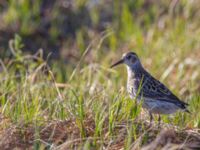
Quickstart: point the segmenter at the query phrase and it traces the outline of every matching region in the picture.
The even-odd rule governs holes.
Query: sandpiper
[[[122,59],[117,62],[111,66],[111,68],[116,66],[120,64],[125,64],[127,68],[128,77],[127,80],[127,90],[129,94],[132,99],[136,99],[138,102],[142,101],[142,107],[146,109],[149,113],[150,117],[150,123],[151,125],[153,119],[153,115],[151,114],[158,114],[159,116],[158,121],[160,125],[160,114],[170,114],[174,113],[179,110],[182,110],[186,112],[189,112],[187,108],[188,104],[182,101],[177,97],[162,83],[156,79],[149,73],[145,70],[141,63],[139,58],[136,53],[132,52],[128,52],[128,53],[123,54]]]

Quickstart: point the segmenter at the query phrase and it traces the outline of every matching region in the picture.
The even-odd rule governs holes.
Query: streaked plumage
[[[129,94],[131,98],[136,98],[138,101],[143,100],[142,106],[149,111],[151,119],[150,122],[152,119],[152,113],[157,114],[170,114],[174,113],[178,110],[182,110],[188,112],[187,108],[186,108],[188,104],[180,100],[162,83],[156,79],[144,69],[137,55],[133,52],[130,52],[123,55],[122,59],[110,67],[113,67],[117,65],[122,63],[126,64],[127,68],[128,75],[127,88]],[[159,119],[160,121],[160,116]]]

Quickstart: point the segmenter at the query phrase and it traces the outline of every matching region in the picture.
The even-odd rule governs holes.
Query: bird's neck
[[[127,67],[128,79],[136,78],[141,76],[141,75],[144,71],[143,67],[141,66],[137,67],[137,66],[132,67],[128,66]]]

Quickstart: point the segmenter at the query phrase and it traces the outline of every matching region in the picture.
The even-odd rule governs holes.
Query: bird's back
[[[185,108],[188,104],[184,102],[179,100],[165,85],[156,79],[146,71],[143,69],[139,70],[136,71],[138,72],[131,71],[133,70],[128,70],[128,78],[127,85],[128,93],[130,94],[131,98],[133,98],[137,97],[140,101],[143,97],[144,101],[149,101],[154,102],[158,104],[162,104],[163,103],[168,104],[173,104],[177,106],[177,107],[186,111],[189,111]]]

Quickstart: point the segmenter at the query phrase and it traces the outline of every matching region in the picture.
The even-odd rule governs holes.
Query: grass
[[[159,130],[156,125],[151,129],[147,129],[148,123],[144,120],[148,120],[147,112],[141,111],[140,106],[137,106],[135,102],[129,98],[125,90],[125,73],[120,72],[121,68],[116,70],[112,70],[108,67],[104,65],[91,63],[91,64],[76,68],[74,76],[69,80],[73,71],[72,67],[67,65],[64,70],[58,69],[59,64],[55,64],[50,67],[47,65],[46,61],[42,59],[41,52],[34,56],[21,53],[19,49],[13,49],[16,54],[14,58],[9,61],[4,67],[5,70],[1,73],[1,94],[2,130],[2,138],[13,135],[9,142],[20,147],[34,146],[37,149],[43,149],[44,147],[55,148],[60,148],[65,147],[76,149],[83,147],[86,149],[101,149],[104,147],[110,148],[114,147],[118,148],[123,146],[126,150],[134,147],[138,148],[149,143],[149,139],[153,140]],[[173,117],[169,118],[165,116],[162,117],[164,123],[169,129],[173,129],[177,126],[176,132],[182,132],[188,129],[194,129],[199,127],[200,123],[198,110],[200,107],[199,103],[200,97],[198,94],[189,94],[187,99],[190,104],[189,108],[192,114],[178,113]],[[59,83],[56,81],[62,81],[62,75],[65,71],[66,82]],[[18,44],[13,46],[16,48],[19,43],[16,41],[11,43]],[[186,77],[183,75],[183,81],[187,81]],[[179,84],[177,83],[176,87],[182,89]],[[15,41],[20,39],[16,36]],[[188,88],[193,84],[188,84]]]
[[[27,44],[23,42],[24,34],[30,34],[35,27],[36,22],[33,29],[29,28],[29,20],[33,21],[30,15],[24,18],[22,27],[12,40],[10,40],[4,56],[0,62],[0,108],[1,112],[0,117],[0,149],[12,149],[17,147],[21,149],[124,149],[170,149],[191,148],[198,147],[200,143],[199,140],[200,114],[199,75],[200,71],[199,64],[200,35],[197,6],[193,3],[185,2],[180,2],[173,11],[173,7],[162,3],[161,8],[157,5],[153,7],[148,7],[146,13],[142,13],[144,9],[143,3],[138,2],[134,5],[127,1],[120,6],[120,1],[116,2],[114,12],[114,18],[102,33],[94,30],[88,32],[85,28],[80,28],[76,31],[75,44],[80,50],[73,52],[69,44],[64,46],[79,59],[68,57],[66,64],[61,60],[54,60],[44,59],[44,54],[45,50],[39,50],[34,54],[30,54],[23,51],[23,47]],[[161,128],[157,128],[157,117],[153,126],[149,129],[148,113],[143,110],[140,105],[136,105],[135,101],[130,99],[126,91],[126,73],[125,67],[119,67],[114,70],[109,68],[110,65],[121,57],[122,53],[131,50],[137,53],[145,67],[157,78],[163,82],[184,101],[189,103],[190,114],[179,112],[171,116],[162,116],[162,124]],[[100,13],[101,9],[90,10],[94,28],[101,22]],[[22,11],[17,11],[16,18],[9,18],[9,15],[4,14],[8,25],[14,20],[20,17],[22,20],[25,13],[20,13],[30,7],[27,2]],[[7,13],[12,13],[18,7],[13,0],[8,2],[11,3]],[[32,15],[37,14],[39,4],[34,8]],[[84,6],[86,1],[77,1],[77,5]],[[57,26],[52,25],[50,32],[56,31]],[[59,33],[52,33],[53,42]],[[155,14],[161,14],[167,10],[169,11],[160,16]],[[122,7],[122,11],[117,10],[118,7]]]

